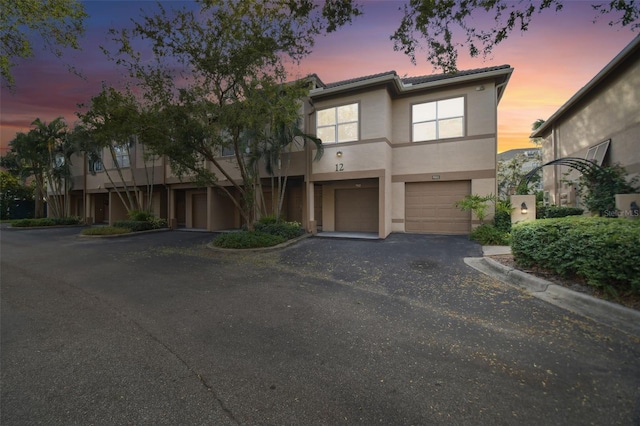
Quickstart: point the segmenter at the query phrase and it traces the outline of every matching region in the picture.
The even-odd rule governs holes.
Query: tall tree
[[[38,118],[31,124],[36,127],[30,132],[34,134],[36,143],[44,159],[46,165],[43,170],[48,188],[44,195],[47,201],[48,208],[54,217],[62,218],[70,215],[70,201],[69,192],[71,188],[71,156],[77,151],[67,137],[68,127],[61,116],[48,123],[42,121]]]
[[[256,199],[259,180],[257,165],[249,161],[251,153],[257,152],[259,139],[248,137],[265,126],[264,117],[278,115],[282,122],[299,108],[298,101],[307,92],[304,82],[282,85],[287,78],[286,61],[297,61],[309,53],[318,34],[333,31],[361,12],[351,1],[329,0],[322,4],[311,0],[260,0],[239,2],[234,0],[200,0],[196,10],[189,8],[166,10],[160,4],[158,13],[135,23],[132,30],[111,31],[120,50],[106,53],[126,68],[143,90],[150,109],[156,113],[158,129],[141,135],[146,145],[159,154],[168,156],[175,171],[182,175],[195,176],[200,182],[218,187],[234,202],[250,230],[258,214]],[[221,155],[225,150],[233,153],[234,163],[239,173],[238,178]],[[133,46],[140,46],[145,42],[152,53],[151,58],[135,50]],[[218,184],[218,177],[230,182],[239,198],[228,187]]]
[[[394,50],[401,51],[408,55],[415,64],[418,50],[425,49],[427,59],[433,66],[446,72],[455,72],[457,68],[458,50],[467,49],[471,57],[487,56],[514,31],[526,32],[535,16],[546,10],[560,12],[567,1],[557,0],[464,0],[458,1],[444,0],[410,0],[404,7],[404,15],[398,28],[391,38],[394,42]],[[595,19],[603,15],[610,16],[609,25],[615,26],[628,27],[634,30],[640,27],[640,6],[633,0],[611,0],[607,2],[593,2]],[[479,27],[482,21],[479,17],[486,17],[486,28]]]
[[[87,16],[82,3],[76,0],[0,0],[0,38],[1,42],[0,53],[0,72],[2,76],[3,83],[12,88],[16,80],[11,71],[16,58],[28,58],[34,55],[32,34],[38,34],[43,45],[57,57],[61,57],[65,48],[80,49],[78,38],[84,33],[84,20]]]
[[[108,180],[127,211],[148,211],[152,204],[154,174],[157,157],[151,153],[145,152],[145,144],[138,144],[139,136],[149,130],[145,126],[145,115],[140,104],[133,94],[127,90],[119,91],[111,87],[103,87],[102,91],[91,99],[91,103],[85,112],[77,114],[81,122],[72,133],[72,138],[77,141],[82,152],[86,153],[91,164],[100,164]],[[140,166],[145,170],[145,182],[138,182],[136,174],[132,169]],[[142,165],[135,163],[135,149],[143,149]],[[103,152],[108,152],[109,161],[104,161]],[[143,184],[145,189],[141,191]]]

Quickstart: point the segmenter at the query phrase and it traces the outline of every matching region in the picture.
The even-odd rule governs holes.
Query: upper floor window
[[[324,109],[317,111],[317,136],[321,139],[323,143],[331,143],[357,141],[359,138],[359,107],[357,103]]]
[[[115,167],[124,168],[130,167],[129,147],[127,143],[120,145],[114,145],[115,159],[116,164],[114,165]]]
[[[412,106],[412,141],[416,142],[459,137],[464,136],[464,97],[459,97],[450,99],[424,103],[416,104]]]
[[[87,161],[88,159],[88,163],[89,173],[94,174],[103,170],[103,167],[101,155],[99,154],[94,153],[89,155]]]

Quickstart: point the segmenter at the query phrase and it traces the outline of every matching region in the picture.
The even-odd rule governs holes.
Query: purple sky
[[[538,118],[546,119],[594,76],[639,33],[609,26],[607,17],[592,24],[595,13],[590,7],[591,1],[568,2],[561,13],[548,12],[535,16],[529,31],[524,33],[517,32],[496,48],[493,56],[486,61],[470,58],[464,52],[460,52],[458,68],[465,69],[510,64],[515,70],[499,109],[499,151],[529,146],[530,125]],[[155,1],[85,1],[90,16],[86,22],[87,30],[82,42],[83,51],[67,53],[61,61],[37,49],[35,58],[20,61],[13,71],[16,78],[15,92],[2,88],[0,103],[0,147],[2,155],[17,131],[27,131],[32,121],[38,117],[47,122],[61,115],[73,125],[78,103],[86,102],[98,93],[103,81],[117,86],[120,79],[116,66],[106,59],[98,47],[107,43],[107,29],[127,26],[131,17],[139,17],[139,9],[154,10]],[[402,1],[361,1],[365,14],[348,27],[328,36],[319,38],[313,53],[291,71],[294,78],[315,72],[325,83],[393,70],[402,75],[416,76],[435,73],[420,53],[415,67],[404,54],[393,51],[393,44],[389,39],[400,21]],[[68,72],[65,63],[71,63],[85,75],[84,80]],[[487,21],[485,16],[477,16],[479,22]]]

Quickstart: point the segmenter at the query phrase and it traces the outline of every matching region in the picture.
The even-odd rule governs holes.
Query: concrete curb
[[[159,229],[155,229],[143,231],[128,232],[128,233],[108,235],[90,235],[78,234],[77,237],[80,238],[114,238],[131,236],[136,235],[140,235],[152,233],[164,232],[173,231],[169,228],[161,228]]]
[[[484,257],[482,258],[464,258],[465,263],[473,268],[502,282],[523,288],[537,298],[593,320],[599,323],[612,327],[640,338],[640,312],[614,303],[603,300],[557,285],[545,280],[504,265],[490,258]]]

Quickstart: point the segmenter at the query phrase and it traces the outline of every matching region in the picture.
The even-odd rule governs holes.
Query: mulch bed
[[[631,293],[623,293],[619,291],[616,296],[611,295],[600,288],[589,286],[583,278],[579,277],[561,277],[551,271],[536,267],[526,268],[517,265],[512,255],[495,255],[490,257],[496,261],[506,266],[525,272],[561,286],[605,300],[622,305],[629,308],[640,310],[640,295]]]

